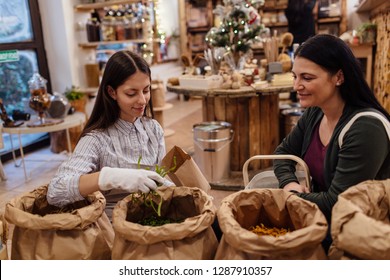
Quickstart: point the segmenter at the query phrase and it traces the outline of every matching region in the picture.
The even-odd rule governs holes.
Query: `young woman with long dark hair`
[[[162,128],[158,122],[152,118],[151,87],[151,74],[149,66],[145,60],[138,55],[129,51],[119,51],[112,55],[106,65],[93,110],[73,153],[60,167],[49,185],[47,197],[49,203],[60,207],[73,202],[84,199],[87,195],[99,190],[103,192],[107,200],[107,213],[109,217],[116,202],[132,192],[140,191],[147,192],[156,188],[158,183],[168,183],[155,172],[143,169],[138,169],[138,161],[141,156],[141,165],[154,166],[160,163],[165,154],[165,142]]]

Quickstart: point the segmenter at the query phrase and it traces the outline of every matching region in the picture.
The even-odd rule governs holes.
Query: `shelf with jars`
[[[132,40],[124,40],[106,41],[99,41],[93,42],[79,43],[78,46],[82,48],[96,48],[101,45],[105,45],[122,44],[134,43],[137,44],[146,43],[146,40],[142,39],[134,39]],[[155,38],[154,40],[153,38],[153,42],[157,43],[160,42],[160,39]]]
[[[92,3],[92,0],[88,1],[83,1],[86,3],[79,4],[74,6],[74,10],[78,12],[89,12],[94,10],[95,9],[101,9],[106,7],[110,5],[119,5],[128,4],[143,3],[151,2],[151,1],[131,0],[124,0],[104,1],[99,1],[97,0],[93,2]]]
[[[288,27],[288,23],[285,14],[285,10],[287,7],[287,1],[279,0],[278,1],[274,0],[275,1],[265,1],[264,5],[259,8],[259,14],[261,19],[261,23],[267,27],[271,29],[271,34],[273,34],[273,30],[277,30],[279,35],[283,33],[287,31]]]
[[[97,48],[108,45],[125,44],[133,44],[132,50],[138,52],[151,64],[154,63],[153,54],[156,48],[155,44],[158,44],[159,40],[154,38],[154,31],[156,27],[156,23],[154,11],[155,5],[155,1],[150,0],[146,1],[133,0],[113,1],[95,1],[95,3],[87,3],[75,5],[74,10],[79,13],[90,13],[90,17],[87,20],[85,27],[87,42],[80,42],[78,47],[89,49]]]
[[[77,41],[80,57],[85,58],[84,65],[84,79],[81,80],[79,86],[82,88],[91,88],[96,90],[100,82],[101,76],[107,61],[112,54],[118,50],[127,49],[139,54],[151,65],[158,62],[159,56],[159,48],[160,40],[154,36],[157,29],[155,8],[159,0],[126,0],[118,1],[80,0],[81,3],[74,6],[75,18],[80,36]]]
[[[194,58],[198,54],[202,54],[207,47],[205,41],[205,37],[207,33],[214,24],[213,9],[216,5],[215,1],[218,3],[222,1],[208,0],[179,0],[180,35],[181,53],[189,57]]]

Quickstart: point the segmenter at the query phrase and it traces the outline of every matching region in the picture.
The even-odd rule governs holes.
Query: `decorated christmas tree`
[[[241,69],[245,63],[245,56],[250,50],[252,44],[260,39],[260,33],[264,30],[264,26],[260,24],[260,17],[257,10],[259,6],[264,5],[264,0],[254,0],[250,1],[240,0],[223,0],[223,5],[217,5],[213,12],[220,20],[220,25],[212,28],[210,30],[206,36],[206,41],[210,47],[223,48],[226,50],[224,57],[229,66],[234,69]]]

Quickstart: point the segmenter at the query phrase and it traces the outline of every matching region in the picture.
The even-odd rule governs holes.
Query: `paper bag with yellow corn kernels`
[[[377,260],[381,259],[386,260],[390,260],[390,179],[382,181],[366,181],[352,187],[340,194],[337,202],[334,206],[332,211],[331,232],[333,242],[330,248],[328,255],[330,259],[366,259]]]
[[[326,219],[316,204],[312,203],[282,189],[249,189],[234,193],[223,199],[217,213],[219,224],[223,234],[216,255],[216,259],[248,260],[261,259],[294,259],[298,260],[307,259],[327,259],[321,244],[327,233],[327,224]],[[252,227],[256,229],[254,233]]]
[[[111,249],[114,237],[114,232],[111,224],[104,210],[105,206],[105,199],[102,193],[96,192],[90,195],[84,200],[73,203],[61,208],[56,207],[48,204],[46,196],[47,194],[47,184],[12,200],[6,204],[5,217],[9,224],[15,225],[12,236],[11,255],[11,259],[28,260],[77,260],[86,259],[90,260],[107,259],[111,259]]]

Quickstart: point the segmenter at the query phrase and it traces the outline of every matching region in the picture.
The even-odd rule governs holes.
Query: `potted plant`
[[[86,102],[85,94],[82,92],[81,92],[79,88],[75,86],[72,86],[69,90],[69,88],[66,89],[65,94],[66,97],[74,108],[76,112],[77,111],[86,113],[85,112],[85,108]]]
[[[376,32],[377,26],[375,23],[367,22],[360,25],[357,31],[359,38],[360,36],[361,43],[375,43],[376,36]]]

